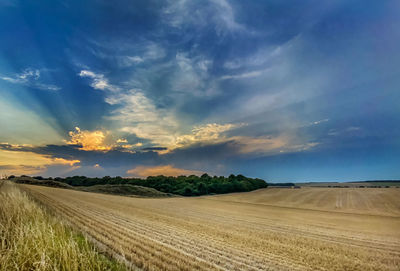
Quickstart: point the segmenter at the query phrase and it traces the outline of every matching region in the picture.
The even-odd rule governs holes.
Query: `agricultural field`
[[[20,270],[18,271],[33,270],[49,271],[56,270],[74,271],[81,270],[87,270],[100,271],[104,270],[121,271],[126,270],[124,265],[103,255],[99,250],[80,233],[74,230],[61,219],[49,213],[46,209],[35,202],[11,182],[0,180],[0,271]]]
[[[352,189],[343,188],[261,189],[253,192],[199,197],[145,198],[136,198],[101,194],[47,187],[19,184],[21,188],[70,222],[80,230],[104,246],[111,252],[121,256],[129,262],[132,269],[153,270],[400,270],[400,189]]]
[[[400,189],[392,188],[336,188],[304,187],[300,189],[278,188],[262,189],[246,193],[238,193],[214,196],[214,200],[249,203],[266,205],[283,207],[340,212],[363,214],[395,216],[400,216]]]
[[[300,183],[296,183],[296,185],[303,187],[329,187],[350,188],[356,188],[354,187],[363,188],[391,188],[395,187],[396,188],[400,188],[400,181],[398,180],[387,180],[385,181],[371,181],[349,182],[314,182]]]

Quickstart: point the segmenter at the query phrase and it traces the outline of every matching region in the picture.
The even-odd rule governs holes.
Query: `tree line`
[[[264,180],[256,178],[249,178],[242,175],[231,175],[227,177],[221,176],[209,176],[208,174],[204,174],[200,176],[195,175],[174,177],[170,176],[150,176],[144,179],[138,178],[123,178],[119,176],[115,177],[106,176],[102,178],[92,178],[84,176],[76,176],[63,178],[59,177],[52,179],[52,180],[68,184],[74,186],[112,185],[123,184],[137,185],[156,189],[162,192],[176,194],[184,196],[194,196],[212,194],[219,194],[237,192],[246,192],[262,188],[266,188],[268,185]],[[45,178],[36,175],[35,179],[44,180]]]

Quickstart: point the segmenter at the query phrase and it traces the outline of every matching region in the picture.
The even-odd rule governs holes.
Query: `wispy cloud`
[[[81,70],[79,74],[80,77],[87,77],[93,79],[91,84],[90,84],[92,88],[103,90],[117,91],[118,89],[117,87],[110,84],[103,74],[98,74],[92,71],[88,70]]]
[[[154,103],[139,90],[131,90],[126,92],[112,95],[106,98],[106,102],[117,107],[108,118],[113,121],[117,121],[121,128],[119,129],[123,132],[134,134],[138,137],[149,140],[155,145],[165,144],[169,145],[172,140],[173,142],[174,134],[178,127],[178,121],[171,112],[165,109],[156,107]]]
[[[175,140],[173,147],[176,148],[184,148],[192,145],[199,144],[214,144],[218,142],[229,140],[224,135],[225,131],[226,132],[244,125],[245,124],[222,124],[213,123],[200,126],[195,126],[192,130],[190,134],[186,134],[178,136]]]
[[[223,76],[220,78],[221,80],[234,79],[241,79],[252,78],[257,77],[263,74],[266,70],[255,70],[257,71],[246,72],[239,74],[231,75],[227,75]]]
[[[253,156],[266,156],[275,155],[281,153],[290,153],[301,152],[309,150],[319,145],[319,142],[309,142],[305,139],[297,138],[292,135],[281,134],[276,136],[268,135],[256,137],[246,136],[234,136],[227,139],[229,143],[236,147],[238,154],[243,154]]]
[[[214,31],[219,35],[222,36],[228,33],[237,32],[243,32],[251,33],[252,31],[236,20],[235,11],[231,4],[225,0],[215,0],[205,1],[198,5],[194,1],[179,0],[177,1],[170,1],[167,7],[163,11],[163,20],[170,26],[178,28],[184,28],[189,26],[197,28],[209,27],[211,23],[214,27]]]
[[[109,55],[96,52],[95,55],[104,58],[109,59],[111,58],[115,60],[119,67],[123,68],[127,68],[136,65],[143,64],[159,60],[165,57],[167,52],[163,47],[158,44],[154,42],[146,42],[143,44],[138,45],[131,50],[136,52],[129,54],[125,54]],[[108,45],[102,44],[101,47],[113,47],[116,45]],[[99,43],[96,44],[99,45]]]
[[[175,69],[170,78],[171,86],[171,90],[178,93],[183,93],[187,95],[199,97],[209,96],[213,96],[215,94],[215,90],[212,89],[213,80],[208,71],[212,67],[213,61],[205,57],[201,56],[190,56],[186,53],[178,52],[175,57],[175,59],[171,61],[170,65]]]
[[[129,67],[133,65],[142,63],[146,60],[143,59],[143,57],[137,56],[118,56],[117,58],[117,62],[120,67]]]
[[[234,10],[227,0],[212,0],[211,2],[217,7],[218,11],[217,19],[221,20],[222,24],[223,24],[224,28],[228,29],[231,31],[243,31],[248,29],[244,26],[244,25],[237,22],[235,18]],[[217,31],[223,31],[223,29],[218,29],[217,27]],[[218,25],[219,28],[222,25]]]
[[[118,41],[112,40],[100,40],[88,39],[87,42],[91,44],[89,51],[96,57],[105,60],[113,62],[113,64],[117,64],[117,68],[128,68],[136,65],[149,63],[161,60],[166,57],[168,52],[162,45],[150,40],[138,41],[132,43],[126,42],[126,43]],[[108,52],[112,51],[112,53]]]
[[[317,121],[312,122],[308,125],[318,125],[325,122],[328,122],[329,120],[327,117],[326,119],[322,119]]]
[[[257,67],[267,66],[286,54],[296,43],[300,38],[300,36],[296,36],[282,44],[278,45],[266,45],[245,56],[233,58],[226,61],[223,65],[224,68],[231,70],[242,68],[251,68],[253,69]]]
[[[40,70],[28,68],[26,69],[20,73],[15,74],[12,76],[0,76],[0,79],[15,84],[19,84],[30,87],[43,90],[47,90],[56,91],[61,89],[61,88],[55,85],[50,84],[46,84],[39,81],[41,74]]]
[[[357,126],[350,126],[350,127],[338,129],[331,129],[328,131],[328,135],[331,136],[363,136],[364,134],[363,130],[361,127]]]

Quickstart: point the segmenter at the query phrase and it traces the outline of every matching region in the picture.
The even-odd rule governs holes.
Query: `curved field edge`
[[[47,210],[32,200],[28,195],[13,184],[5,181],[0,181],[0,271],[13,270],[63,270],[67,271],[78,270],[116,270],[114,271],[126,270],[124,265],[114,260],[110,259],[98,251],[99,250],[81,234],[75,231],[69,226],[55,217],[49,214]]]
[[[44,186],[50,187],[76,190],[80,191],[97,193],[118,195],[122,196],[145,197],[153,197],[157,198],[178,196],[169,193],[165,193],[152,188],[135,185],[125,184],[108,184],[102,185],[80,186],[72,186],[65,183],[60,182],[52,180],[38,180],[31,177],[17,177],[11,179],[12,182],[19,184],[24,184]]]

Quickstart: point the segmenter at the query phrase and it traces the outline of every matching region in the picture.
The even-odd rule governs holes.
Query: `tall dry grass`
[[[83,236],[73,231],[71,228],[50,215],[41,207],[30,199],[26,194],[10,183],[0,183],[1,187],[0,192],[0,271],[19,270],[105,270],[125,270],[123,265],[110,260],[97,252],[93,245],[88,242]]]

